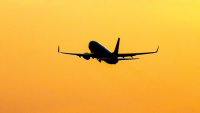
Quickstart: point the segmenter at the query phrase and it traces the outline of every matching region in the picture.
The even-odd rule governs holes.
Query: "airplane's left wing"
[[[157,53],[159,49],[159,45],[157,49],[157,50],[153,52],[148,52],[134,53],[120,53],[119,52],[118,57],[125,57],[132,56],[130,57],[138,55],[150,54]]]
[[[62,52],[60,51],[60,47],[58,45],[58,53],[64,54],[75,55],[81,57],[85,57],[86,56],[90,58],[91,57],[93,57],[93,54],[87,53],[74,53],[66,52]]]

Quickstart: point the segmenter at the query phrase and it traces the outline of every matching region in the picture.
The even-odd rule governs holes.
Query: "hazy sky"
[[[200,26],[200,0],[95,0],[1,0],[0,3],[0,104],[0,113],[200,113],[200,108]],[[139,56],[139,60],[128,61],[120,62],[116,65],[109,65],[105,63],[100,63],[96,60],[92,59],[88,61],[75,56],[63,55],[57,53],[57,46],[60,45],[63,51],[72,52],[89,52],[88,43],[91,40],[97,40],[113,52],[118,36],[121,36],[120,52],[135,52],[154,51],[160,44],[160,50],[158,54]]]

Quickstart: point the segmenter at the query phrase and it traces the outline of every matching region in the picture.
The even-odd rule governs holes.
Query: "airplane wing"
[[[58,45],[58,53],[64,54],[75,55],[81,57],[88,55],[86,56],[89,57],[93,57],[93,54],[87,53],[74,53],[66,52],[62,52],[60,51],[60,47]]]
[[[135,60],[140,58],[118,58],[118,60]]]
[[[159,45],[157,49],[157,50],[153,52],[148,52],[134,53],[120,53],[119,52],[118,57],[125,57],[132,56],[130,57],[138,55],[150,54],[157,53],[159,49]]]
[[[85,55],[84,54],[78,53],[72,53],[64,52],[59,52],[59,53],[64,54],[75,55],[80,57]]]

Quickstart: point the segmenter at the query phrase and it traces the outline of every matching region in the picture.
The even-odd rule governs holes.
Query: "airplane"
[[[91,52],[92,53],[77,53],[61,52],[60,49],[59,45],[58,47],[58,53],[65,54],[73,55],[77,56],[82,57],[87,60],[89,60],[91,58],[96,58],[99,62],[103,61],[109,64],[115,64],[119,62],[117,61],[127,60],[131,60],[140,59],[138,58],[133,58],[133,56],[140,55],[149,54],[153,54],[158,52],[159,48],[159,45],[156,51],[152,52],[148,52],[134,53],[118,53],[119,50],[120,38],[118,38],[114,51],[115,52],[111,52],[106,48],[102,45],[96,41],[90,41],[89,44],[89,48]],[[130,58],[127,58],[128,57]]]

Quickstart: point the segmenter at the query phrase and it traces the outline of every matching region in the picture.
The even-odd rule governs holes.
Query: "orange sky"
[[[0,56],[0,113],[200,113],[200,71],[200,62],[200,0],[194,0],[122,0],[72,0],[2,0],[0,3],[0,44],[1,51]],[[62,55],[57,53],[57,45],[60,45],[62,50],[70,52],[89,52],[87,43],[91,40],[97,40],[113,52],[118,35],[121,37],[120,52],[133,52],[154,51],[159,44],[161,49],[158,54],[139,56],[139,60],[119,62],[117,65],[109,65],[105,63],[100,63],[96,60],[87,61],[74,56]]]

